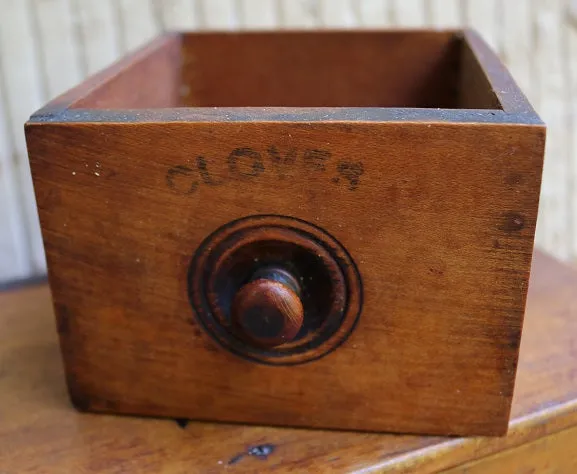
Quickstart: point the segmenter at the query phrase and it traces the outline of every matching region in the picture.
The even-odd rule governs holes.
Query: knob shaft
[[[271,348],[289,342],[295,338],[302,326],[304,317],[304,311],[300,296],[300,288],[296,279],[286,270],[278,268],[266,268],[258,271],[254,274],[252,279],[237,292],[232,302],[232,320],[240,336],[259,346]]]

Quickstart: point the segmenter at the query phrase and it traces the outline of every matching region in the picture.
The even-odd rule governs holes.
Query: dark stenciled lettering
[[[237,148],[231,152],[228,158],[229,170],[234,177],[241,178],[253,178],[263,173],[264,171],[264,165],[261,154],[251,148]]]
[[[331,180],[335,183],[339,183],[341,178],[347,179],[349,190],[355,190],[359,187],[360,178],[364,171],[362,162],[350,162],[342,161],[337,164],[337,168],[338,176]]]
[[[218,168],[213,168],[214,163],[219,163],[217,156],[214,162],[202,155],[196,156],[195,165],[175,165],[168,169],[165,177],[167,186],[175,192],[181,194],[192,194],[202,185],[213,187],[223,185],[233,179],[250,180],[255,179],[265,172],[263,157],[267,158],[269,168],[273,168],[266,177],[273,187],[272,181],[276,178],[280,180],[293,177],[305,171],[303,179],[306,179],[306,171],[325,172],[330,169],[336,172],[330,180],[334,183],[344,183],[348,190],[355,191],[360,183],[360,179],[364,172],[363,162],[339,161],[335,164],[329,164],[332,157],[331,151],[317,149],[306,149],[301,152],[298,148],[292,147],[285,149],[279,149],[276,145],[271,145],[261,152],[249,147],[240,147],[231,151],[227,158],[228,172]]]
[[[204,184],[211,186],[218,186],[223,184],[223,180],[215,180],[208,171],[207,162],[205,158],[200,155],[197,159],[197,167],[201,177]]]
[[[296,161],[297,153],[296,148],[290,148],[282,155],[275,146],[273,144],[267,149],[270,160],[277,172],[279,178],[282,179],[287,177],[287,170],[292,168]]]
[[[309,170],[320,171],[325,171],[327,163],[331,157],[331,153],[329,151],[317,149],[308,149],[303,152],[303,160],[305,168]]]
[[[195,177],[195,170],[183,165],[177,165],[172,167],[168,170],[165,178],[168,187],[181,194],[192,194],[198,188],[198,182]]]

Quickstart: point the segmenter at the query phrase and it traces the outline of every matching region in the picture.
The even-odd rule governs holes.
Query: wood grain
[[[277,425],[448,434],[502,434],[506,430],[514,381],[536,221],[545,129],[496,57],[474,33],[340,33],[226,34],[191,34],[183,36],[183,79],[194,101],[206,105],[269,105],[284,101],[285,108],[93,110],[97,108],[174,105],[180,36],[164,37],[48,105],[28,123],[26,133],[69,387],[73,401],[80,409]],[[239,357],[219,347],[198,322],[189,302],[188,271],[194,252],[213,231],[241,217],[264,214],[287,216],[320,226],[346,248],[362,277],[362,315],[346,342],[314,363],[270,368]],[[429,110],[397,109],[395,119],[368,116],[380,107],[300,109],[286,105],[327,105],[338,99],[345,105],[379,105],[395,97],[399,106],[428,104],[428,86],[460,72],[451,62],[440,69],[437,61],[450,45],[471,49],[486,79],[463,82],[480,96],[494,88],[501,110],[432,110],[445,120],[429,120]],[[234,77],[235,86],[222,73],[239,58],[272,59],[306,45],[310,58],[282,72],[276,85],[257,82],[257,63]],[[361,50],[359,68],[325,96],[305,70],[327,53],[322,67],[345,74],[336,57],[351,56]],[[381,82],[382,64],[372,65],[380,52],[390,63],[396,57],[414,58]],[[445,103],[458,103],[455,87],[444,89]],[[236,51],[229,62],[211,60],[227,50]],[[384,53],[381,44],[395,44],[394,53]],[[280,93],[289,83],[292,95]],[[154,90],[155,77],[163,87]],[[194,53],[195,69],[188,63]]]
[[[577,427],[573,427],[515,448],[505,451],[484,459],[477,460],[447,471],[447,474],[477,474],[481,473],[508,474],[513,472],[544,473],[562,473],[571,474],[577,470],[577,459],[574,448],[577,444]]]
[[[258,278],[244,285],[235,296],[233,302],[233,318],[244,334],[251,339],[255,339],[258,344],[273,347],[292,340],[298,333],[302,326],[304,315],[303,306],[295,287],[291,287],[275,279],[269,278]],[[256,330],[257,334],[251,334]]]
[[[479,62],[477,54],[470,48],[461,48],[460,55],[460,66],[461,72],[459,76],[459,92],[458,105],[463,108],[479,109],[483,108],[494,109],[498,109],[502,108],[501,102],[495,92],[501,89],[491,86],[489,79],[483,72],[483,65]]]
[[[509,436],[501,438],[449,438],[368,434],[348,432],[274,428],[149,419],[77,413],[68,402],[49,293],[44,285],[0,295],[0,451],[1,468],[9,473],[53,472],[118,473],[129,471],[146,473],[235,472],[438,472],[464,465],[476,472],[493,472],[497,467],[491,458],[507,460],[503,467],[551,468],[571,465],[575,427],[577,423],[577,391],[574,381],[577,353],[574,349],[577,329],[576,271],[538,253],[534,259]],[[268,451],[262,447],[274,448],[267,457],[254,455]],[[482,469],[485,457],[490,468]]]
[[[326,426],[456,433],[470,430],[479,433],[503,432],[512,391],[534,226],[543,138],[541,128],[508,126],[504,142],[498,126],[484,125],[369,124],[349,123],[348,131],[339,124],[240,124],[147,123],[144,137],[133,126],[113,124],[41,124],[28,129],[29,145],[54,294],[70,376],[69,381],[77,403],[86,408],[220,419],[231,416],[250,423],[265,419],[274,424],[313,423]],[[207,234],[228,221],[254,213],[284,214],[310,220],[335,234],[355,258],[364,281],[365,303],[361,322],[347,344],[327,358],[295,370],[280,368],[274,372],[255,366],[247,373],[244,361],[217,350],[192,324],[185,278],[191,255]],[[364,174],[355,192],[344,178],[337,185],[331,181],[339,175],[335,164],[313,174],[301,165],[288,170],[292,176],[282,184],[289,201],[276,192],[277,180],[274,168],[239,193],[243,181],[230,172],[223,158],[239,143],[266,155],[263,139],[285,152],[294,144],[324,145],[335,161],[358,153],[355,143],[363,143]],[[218,206],[202,204],[215,201],[214,187],[200,184],[194,194],[187,194],[196,175],[183,177],[173,190],[165,185],[166,172],[200,154],[210,160],[211,175],[222,183],[218,190]],[[376,202],[375,190],[384,190],[387,204],[365,213],[367,202]],[[327,395],[326,389],[350,372],[356,380]],[[263,405],[283,399],[284,412],[263,411]],[[288,391],[282,381],[288,378],[307,391]],[[387,149],[405,160],[379,160]],[[455,162],[447,167],[447,143],[460,154],[449,154]],[[354,400],[355,411],[334,411]],[[216,393],[221,394],[208,406],[202,401]],[[451,194],[446,193],[446,181],[456,184]],[[221,368],[227,366],[231,377],[221,378]],[[311,392],[324,400],[322,412]],[[389,387],[387,397],[380,397],[381,386]],[[84,144],[100,142],[98,149]],[[164,152],[157,155],[150,143]],[[191,371],[179,369],[184,362]]]
[[[130,61],[122,62],[102,73],[92,77],[96,80],[97,88],[85,87],[85,93],[70,106],[77,108],[96,109],[124,108],[128,109],[139,108],[150,108],[175,107],[180,101],[181,88],[180,75],[180,42],[177,36],[167,35],[159,40],[152,41],[149,46],[132,55]]]
[[[385,35],[381,33],[348,34],[344,32],[306,33],[302,32],[238,34],[188,34],[183,37],[183,82],[192,91],[182,105],[190,107],[271,107],[455,107],[459,52],[459,44],[452,33],[419,32],[403,32]]]

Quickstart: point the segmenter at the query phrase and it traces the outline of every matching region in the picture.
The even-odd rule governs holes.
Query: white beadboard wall
[[[565,260],[577,260],[577,0],[217,0],[0,0],[0,281],[29,277],[46,272],[23,134],[23,124],[30,114],[48,100],[165,29],[371,28],[389,26],[428,27],[453,27],[469,25],[477,29],[498,52],[549,127],[546,160],[537,237],[540,247]]]

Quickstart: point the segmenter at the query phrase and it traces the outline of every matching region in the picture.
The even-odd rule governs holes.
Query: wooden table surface
[[[538,252],[534,260],[509,436],[501,438],[452,438],[372,434],[261,427],[122,417],[78,413],[71,406],[67,397],[48,288],[43,284],[0,294],[0,474],[43,473],[125,473],[268,472],[440,472],[577,472],[577,272]]]

